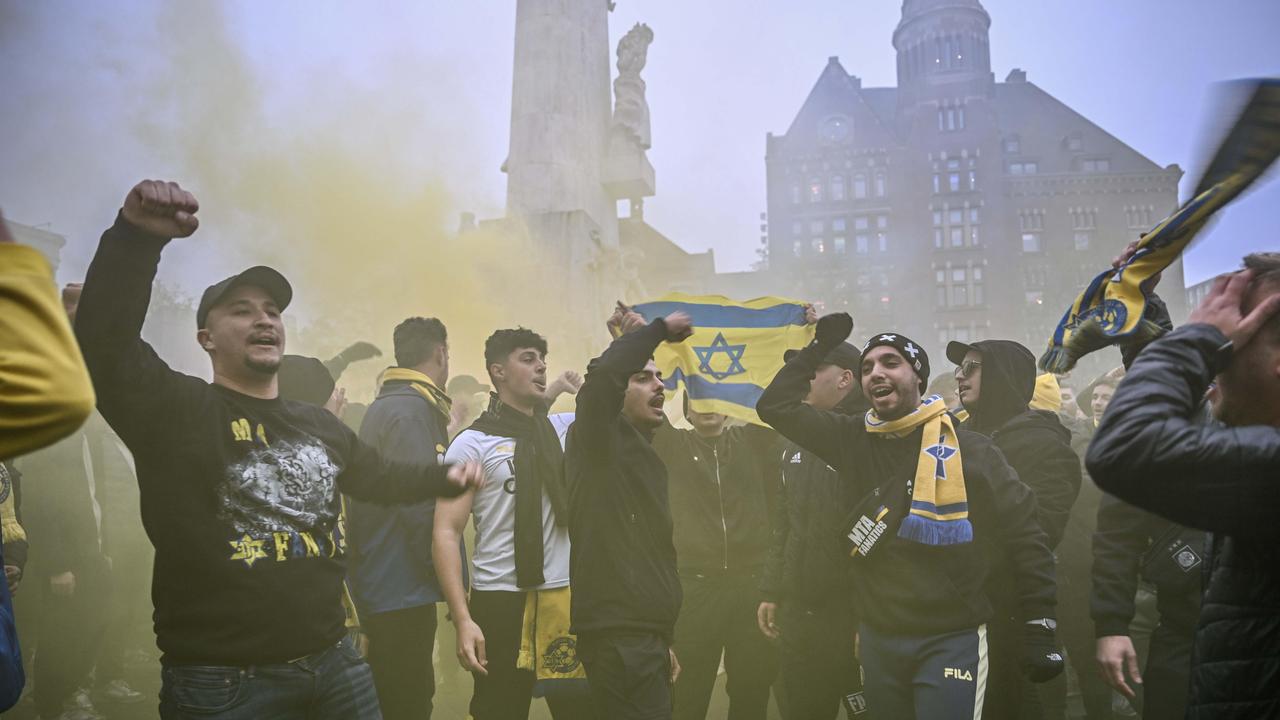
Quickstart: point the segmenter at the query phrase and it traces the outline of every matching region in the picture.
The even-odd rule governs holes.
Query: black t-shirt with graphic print
[[[76,319],[76,330],[97,391],[99,409],[134,454],[138,473],[143,524],[156,550],[153,586],[156,632],[165,663],[239,665],[283,662],[311,654],[339,641],[345,630],[341,602],[345,543],[339,520],[339,492],[375,502],[412,502],[436,495],[457,494],[445,479],[446,467],[388,463],[331,414],[320,408],[288,401],[255,399],[171,370],[139,336],[164,240],[148,237],[121,218],[105,234],[88,272]]]

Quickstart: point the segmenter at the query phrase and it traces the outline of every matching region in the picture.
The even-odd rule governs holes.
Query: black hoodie
[[[983,357],[979,400],[966,408],[970,416],[963,428],[992,438],[1020,479],[1035,492],[1037,504],[1036,519],[1048,537],[1050,548],[1056,547],[1063,535],[1069,514],[1079,492],[1081,481],[1080,459],[1071,448],[1071,434],[1054,412],[1029,409],[1036,382],[1036,362],[1030,351],[1014,341],[989,340],[966,345],[954,343],[948,346],[947,357],[958,364],[968,350],[977,351]]]

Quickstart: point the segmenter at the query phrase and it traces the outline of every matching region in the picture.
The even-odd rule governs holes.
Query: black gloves
[[[1023,671],[1033,683],[1047,682],[1060,674],[1064,667],[1064,659],[1057,645],[1054,631],[1037,622],[1023,625],[1023,645],[1024,649],[1023,664]]]
[[[816,324],[814,344],[828,350],[835,347],[846,340],[852,332],[854,325],[853,319],[848,313],[840,312],[826,315],[820,318]]]

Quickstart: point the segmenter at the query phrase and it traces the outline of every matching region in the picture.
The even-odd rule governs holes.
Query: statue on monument
[[[642,150],[651,148],[650,119],[649,110],[645,95],[646,84],[639,76],[647,61],[647,51],[654,38],[651,28],[638,22],[620,41],[617,48],[617,68],[620,74],[614,82],[615,105],[613,119],[613,135]]]

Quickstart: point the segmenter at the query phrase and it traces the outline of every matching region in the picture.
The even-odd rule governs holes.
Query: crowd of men
[[[1066,718],[1073,685],[1089,718],[1280,718],[1280,576],[1271,555],[1280,495],[1280,253],[1251,254],[1177,330],[1154,293],[1146,312],[1168,334],[1143,346],[1122,346],[1122,366],[1081,387],[1038,371],[1033,353],[1009,339],[948,344],[939,370],[924,345],[889,327],[854,345],[849,315],[807,313],[814,341],[791,352],[755,406],[762,426],[669,402],[654,351],[693,334],[692,319],[679,311],[648,320],[621,303],[607,322],[609,344],[585,369],[550,370],[548,341],[531,328],[496,328],[482,348],[487,382],[450,374],[448,329],[442,319],[411,316],[393,328],[393,357],[369,406],[349,406],[336,382],[346,365],[381,354],[360,342],[329,361],[286,355],[284,314],[294,291],[279,271],[259,265],[208,287],[196,308],[196,339],[212,361],[212,383],[173,371],[140,336],[164,246],[197,230],[198,201],[175,183],[144,181],[133,188],[100,243],[83,284],[68,286],[58,307],[48,268],[33,251],[0,236],[0,501],[6,586],[0,594],[0,707],[12,707],[25,684],[10,595],[36,598],[18,619],[39,718],[101,718],[93,703],[144,702],[121,672],[138,632],[148,571],[161,667],[159,716],[169,718],[430,718],[438,678],[464,682],[435,658],[452,654],[473,680],[468,714],[476,720],[527,718],[537,697],[555,718],[706,718],[721,673],[732,720],[765,719],[774,701],[784,718]],[[126,518],[139,506],[145,537]]]

